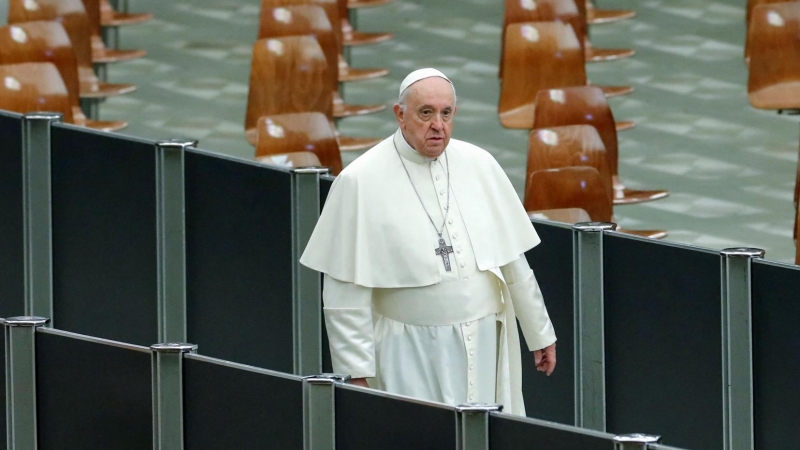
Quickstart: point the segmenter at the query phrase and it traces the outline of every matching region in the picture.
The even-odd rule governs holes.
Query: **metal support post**
[[[335,430],[334,383],[344,383],[350,379],[350,375],[326,374],[321,374],[303,378],[304,416],[303,432],[304,436],[303,450],[334,450],[336,445]]]
[[[183,411],[183,374],[182,369],[183,357],[184,353],[195,353],[197,349],[196,345],[184,343],[163,343],[150,346],[152,352],[153,433],[153,450],[183,450],[184,446]]]
[[[185,218],[184,159],[185,148],[197,145],[197,141],[183,140],[165,140],[156,142],[157,223],[158,261],[158,302],[159,340],[163,342],[182,342],[187,340],[186,321]]]
[[[658,444],[662,438],[656,435],[636,434],[627,434],[625,435],[620,435],[613,438],[615,450],[647,450],[650,444]]]
[[[319,273],[300,264],[299,260],[309,240],[320,215],[319,177],[323,174],[328,173],[329,169],[325,168],[310,167],[293,169],[292,189],[293,305],[293,331],[294,373],[300,376],[322,372],[322,344],[321,329],[322,323],[321,278]]]
[[[6,410],[7,450],[37,450],[36,379],[35,338],[35,328],[45,324],[50,319],[34,316],[9,317],[3,321],[5,328],[5,336]]]
[[[490,446],[489,441],[489,412],[502,412],[503,405],[482,403],[469,403],[456,406],[459,427],[457,445],[457,450],[489,450]]]
[[[729,248],[721,251],[721,285],[722,333],[723,417],[723,449],[728,450],[750,450],[754,446],[752,329],[751,298],[751,264],[753,258],[762,258],[766,252],[762,249],[750,248]]]
[[[575,426],[601,431],[606,431],[606,408],[604,342],[603,231],[616,229],[616,224],[600,222],[586,222],[573,225],[574,289],[575,390]]]
[[[98,98],[84,98],[80,99],[80,108],[88,118],[94,120],[99,120],[99,105],[102,99]]]
[[[23,115],[23,198],[25,286],[25,314],[52,318],[53,309],[52,300],[53,265],[52,254],[51,131],[51,124],[63,121],[62,113],[38,112]]]

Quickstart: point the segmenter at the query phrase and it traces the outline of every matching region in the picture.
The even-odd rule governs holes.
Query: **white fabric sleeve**
[[[336,374],[346,374],[354,378],[374,377],[376,372],[375,361],[375,350],[372,311],[372,289],[354,284],[340,281],[331,277],[326,274],[324,278],[323,299],[325,320],[330,347],[333,369]]]
[[[542,349],[556,342],[556,335],[548,314],[539,285],[524,255],[516,260],[500,268],[509,290],[513,304],[516,316],[519,322],[530,351]]]

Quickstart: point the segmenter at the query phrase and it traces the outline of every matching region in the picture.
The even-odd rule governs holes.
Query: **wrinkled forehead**
[[[447,104],[451,106],[454,102],[455,98],[455,94],[453,86],[448,80],[438,77],[430,77],[418,81],[409,86],[409,99],[421,104],[430,103],[440,103]]]

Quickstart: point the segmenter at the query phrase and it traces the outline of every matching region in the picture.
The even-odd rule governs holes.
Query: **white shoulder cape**
[[[442,259],[434,254],[438,238],[415,193],[392,143],[394,136],[402,137],[399,131],[362,155],[345,168],[333,183],[322,213],[300,261],[305,266],[327,274],[338,280],[372,288],[392,288],[428,286],[442,281],[438,266]],[[447,148],[451,177],[452,191],[458,202],[480,270],[489,270],[509,263],[540,242],[531,222],[509,180],[492,156],[486,151],[466,142],[451,139]]]

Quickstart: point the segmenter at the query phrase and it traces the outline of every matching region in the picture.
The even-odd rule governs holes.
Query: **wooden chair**
[[[570,24],[584,50],[586,62],[608,61],[632,56],[635,52],[630,49],[599,49],[592,46],[588,39],[586,17],[581,12],[574,0],[504,0],[504,28],[503,43],[505,39],[505,28],[512,23],[556,21]]]
[[[618,144],[613,115],[601,90],[596,87],[586,86],[541,91],[536,95],[535,102],[536,113],[533,122],[533,128],[547,128],[568,125],[591,125],[597,130],[603,142],[608,155],[608,160],[611,171],[614,189],[614,204],[625,204],[638,203],[660,199],[668,196],[668,192],[664,190],[633,190],[626,188],[620,179],[618,171]]]
[[[95,72],[92,63],[92,52],[89,32],[90,28],[86,12],[81,0],[35,0],[36,8],[25,7],[32,0],[9,0],[9,24],[42,20],[47,21],[54,20],[60,22],[68,34],[77,58],[81,98],[104,98],[133,92],[137,87],[132,84],[113,84],[100,81]]]
[[[752,15],[752,11],[756,6],[768,4],[781,3],[785,3],[791,1],[800,1],[800,0],[748,0],[746,12],[746,30],[750,31],[749,30],[750,26],[750,19]],[[750,58],[750,40],[747,36],[749,33],[746,32],[746,37],[745,41],[744,52],[745,64],[749,66]]]
[[[337,0],[339,16],[341,23],[343,38],[343,45],[348,46],[356,46],[374,44],[386,41],[392,38],[392,33],[364,33],[358,31],[350,24],[348,10],[348,0]],[[366,4],[362,3],[362,6],[367,6]]]
[[[333,118],[333,93],[330,89],[325,56],[317,40],[312,36],[293,36],[284,38],[261,39],[254,43],[250,77],[250,85],[245,123],[246,137],[255,146],[257,142],[256,122],[262,116],[302,112],[322,112],[331,122]],[[337,136],[341,151],[347,151],[368,148],[375,145],[381,139]]]
[[[288,168],[311,167],[316,167],[321,165],[320,161],[314,153],[308,152],[290,152],[292,153],[275,154],[256,157],[255,160],[267,165]]]
[[[534,219],[543,219],[558,222],[573,224],[584,222],[590,222],[591,218],[587,212],[580,208],[561,208],[559,209],[552,209],[529,212],[529,218]]]
[[[593,221],[612,222],[612,208],[607,196],[606,190],[599,173],[594,167],[584,166],[570,166],[537,171],[529,174],[525,195],[524,208],[529,212],[543,210],[570,208],[579,208],[585,210]]]
[[[529,22],[509,25],[506,29],[506,39],[503,52],[504,66],[498,111],[502,125],[508,128],[525,129],[533,129],[533,117],[535,97],[539,90],[588,85],[582,49],[574,32],[568,24],[556,22]],[[614,96],[632,92],[632,87],[600,87],[607,96]]]
[[[337,68],[339,52],[331,24],[323,8],[312,4],[305,5],[272,7],[261,7],[258,39],[277,37],[309,35],[315,36],[323,51],[329,68]],[[338,71],[333,70],[326,70],[330,88],[334,91],[333,117],[337,118],[369,114],[382,111],[387,107],[383,104],[367,105],[355,105],[345,104],[339,93]]]
[[[338,175],[343,167],[341,156],[335,133],[328,120],[323,113],[292,113],[259,117],[257,128],[257,136],[256,158],[273,154],[286,154],[301,151],[312,152],[319,160],[318,165],[329,167],[333,175]]]
[[[19,23],[0,28],[0,64],[8,64],[32,62],[50,62],[55,65],[68,92],[74,124],[105,131],[116,131],[126,127],[127,123],[123,121],[100,121],[87,119],[80,105],[79,85],[77,62],[74,50],[66,32],[60,23],[53,21],[33,21]]]
[[[584,4],[586,9],[586,13],[587,23],[592,24],[606,24],[628,19],[636,16],[636,12],[631,10],[603,10],[595,8],[595,7],[591,0],[585,0]]]
[[[347,5],[348,8],[353,9],[367,7],[381,6],[392,2],[394,0],[348,0]]]
[[[748,86],[748,100],[753,107],[761,109],[777,110],[796,109],[800,108],[800,2],[781,3],[758,5],[753,8],[748,33],[750,56]]]
[[[101,9],[100,0],[82,0],[89,22],[91,32],[90,37],[92,48],[92,61],[95,63],[114,63],[128,61],[142,58],[146,55],[146,51],[141,49],[131,50],[108,49],[101,37]]]
[[[526,183],[532,174],[539,171],[566,167],[581,166],[592,167],[597,170],[606,195],[604,201],[609,204],[613,212],[613,184],[608,155],[602,140],[596,129],[589,125],[571,125],[531,130],[529,137],[528,160],[526,175]],[[622,232],[655,238],[662,238],[666,236],[666,232],[662,230],[628,230],[618,229]],[[526,184],[526,194],[530,187]]]
[[[67,123],[73,123],[72,110],[67,89],[56,66],[49,62],[36,62],[32,63],[6,64],[0,65],[0,91],[0,109],[24,113],[44,111],[63,113],[63,120]]]
[[[152,20],[154,14],[150,13],[141,13],[119,12],[114,9],[108,0],[101,0],[100,2],[101,26],[114,27],[132,25],[146,22]]]

